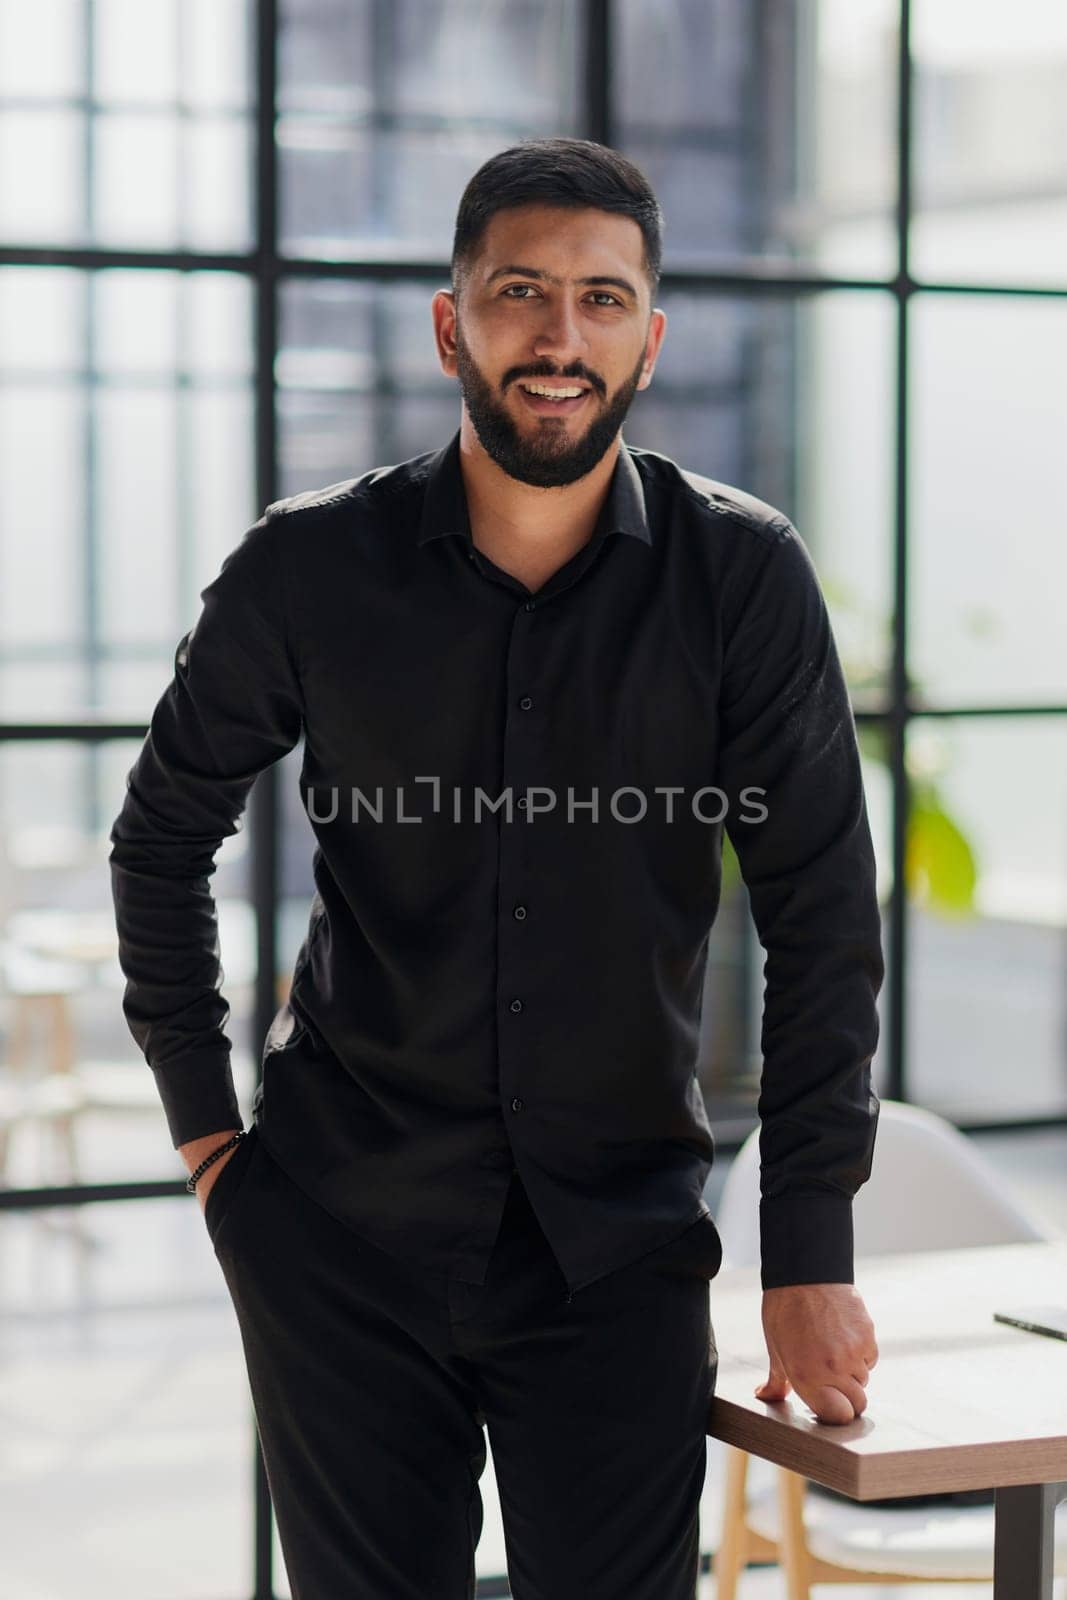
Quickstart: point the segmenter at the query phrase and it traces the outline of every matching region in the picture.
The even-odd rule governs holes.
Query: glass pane
[[[125,980],[119,965],[108,869],[109,831],[124,802],[126,777],[140,750],[139,741],[111,741],[98,745],[13,740],[0,745],[0,1001],[6,1014],[6,1047],[0,1065],[4,1114],[14,1112],[4,1156],[4,1179],[11,1186],[182,1177],[181,1165],[170,1143],[154,1077],[129,1031],[121,1006]],[[219,920],[225,996],[232,1010],[224,1031],[232,1042],[234,1079],[241,1106],[250,1107],[257,1053],[250,1046],[255,955],[252,913],[247,897],[250,871],[249,835],[244,829],[222,841],[211,885]]]
[[[141,248],[213,250],[238,252],[252,247],[251,199],[253,156],[251,127],[243,121],[211,119],[185,120],[176,125],[158,119],[108,118],[100,133],[100,176],[97,237],[101,243]],[[151,200],[131,206],[132,193],[144,197],[153,185]]]
[[[1067,704],[1067,650],[1064,643],[1063,595],[1067,589],[1067,545],[1062,528],[1063,373],[1067,359],[1067,303],[975,297],[920,296],[914,305],[911,440],[911,666],[919,694],[930,704]]]
[[[132,5],[129,0],[93,0],[91,11],[93,26],[93,61],[96,90],[102,99],[130,104],[167,104],[178,96],[178,0],[140,0]]]
[[[577,18],[563,0],[511,0],[507,6],[486,6],[482,0],[398,0],[387,6],[367,0],[281,0],[280,105],[285,112],[364,114],[387,96],[401,113],[430,117],[456,116],[464,122],[491,116],[545,122],[574,113],[577,84]]]
[[[618,0],[614,86],[616,143],[647,172],[666,215],[664,265],[707,266],[747,255],[796,260],[834,273],[888,275],[895,261],[895,87],[898,7],[893,0],[779,0],[753,7],[747,0],[669,0],[651,7],[642,0]]]
[[[0,0],[0,233],[14,243],[78,245],[95,243],[130,248],[244,250],[252,243],[252,0],[99,0],[89,9],[77,0],[55,0],[31,6]]]
[[[956,1119],[1060,1116],[1067,1114],[1067,991],[1063,955],[1067,915],[1067,717],[916,720],[910,731],[909,764],[915,796],[909,827],[910,897],[908,1096]]]
[[[372,401],[350,396],[303,394],[282,395],[279,402],[280,468],[283,493],[290,494],[320,487],[356,475],[375,463],[375,408]]]
[[[278,72],[279,108],[286,112],[327,113],[357,115],[367,111],[371,100],[373,0],[283,0],[280,10]],[[378,19],[384,22],[379,8]]]
[[[422,0],[399,0],[390,6],[283,0],[279,61],[281,118],[278,127],[283,248],[293,254],[402,256],[449,255],[457,203],[468,178],[489,155],[524,136],[577,131],[577,12],[559,0],[514,0],[509,6],[488,8],[474,0],[428,5]]]
[[[232,274],[107,271],[92,275],[13,269],[0,275],[0,324],[13,326],[13,369],[0,364],[0,458],[4,460],[6,513],[0,524],[0,702],[13,718],[107,712],[146,720],[172,671],[174,646],[199,611],[199,594],[255,517],[250,282]],[[91,304],[93,369],[87,380],[84,307]],[[36,353],[19,327],[49,324]],[[35,354],[47,370],[33,371]]]
[[[0,110],[0,233],[8,243],[22,244],[46,241],[65,246],[79,242],[84,230],[84,202],[82,160],[84,118],[77,113],[61,109],[10,111]]]
[[[178,275],[169,272],[122,270],[112,270],[99,274],[92,282],[96,358],[100,365],[126,374],[147,373],[165,374],[173,371],[178,359]]]
[[[32,652],[42,647],[69,650],[84,644],[86,577],[82,532],[87,514],[86,451],[87,425],[84,391],[80,383],[40,386],[7,382],[0,386],[0,458],[4,465],[4,514],[0,521],[0,638],[2,642],[0,678],[23,650]]]
[[[70,98],[83,89],[85,8],[84,0],[37,0],[31,5],[24,0],[0,0],[0,98],[17,97],[24,100]]]
[[[183,347],[190,367],[206,377],[211,374],[251,377],[253,369],[253,300],[249,285],[243,277],[229,273],[200,273],[186,277],[185,322],[183,329]]]
[[[888,296],[842,291],[801,300],[671,292],[658,297],[669,321],[652,386],[639,394],[623,431],[628,442],[665,453],[686,469],[737,486],[773,504],[794,521],[817,566],[855,706],[878,709],[884,696],[889,650],[892,505],[893,308]]]
[[[927,0],[913,8],[915,155],[915,211],[911,239],[912,268],[920,277],[950,281],[1065,285],[1067,278],[1067,12],[1060,0],[1018,0],[1008,7],[993,0]]]
[[[0,267],[0,384],[8,382],[18,373],[60,371],[71,374],[79,367],[83,354],[85,283],[83,275],[65,269]]]
[[[249,0],[181,0],[181,17],[186,31],[183,41],[182,95],[186,104],[200,108],[251,109],[255,99],[255,26]]]
[[[182,632],[177,601],[178,560],[177,551],[179,508],[177,446],[178,423],[177,396],[173,390],[154,393],[123,389],[101,392],[95,406],[95,513],[101,536],[98,591],[102,634],[111,645],[149,644],[161,634],[176,641]]]
[[[282,290],[280,344],[277,367],[280,396],[281,475],[285,493],[321,486],[441,445],[459,425],[458,387],[440,373],[433,341],[430,302],[435,286],[298,280],[286,283]]]
[[[74,662],[49,660],[50,656],[68,655],[68,650],[51,650],[46,646],[35,652],[11,652],[0,673],[0,715],[3,719],[24,721],[53,720],[68,715],[71,707],[81,705],[83,690],[83,668]]]
[[[163,248],[178,241],[179,125],[177,118],[161,116],[106,115],[99,117],[95,132],[97,183],[94,232],[101,241],[111,244]]]
[[[231,118],[203,117],[190,124],[186,135],[183,198],[185,217],[178,236],[183,244],[192,249],[240,251],[249,247],[252,241],[251,196],[253,185],[253,139],[250,124]]]
[[[164,271],[114,269],[98,273],[93,281],[96,355],[101,366],[125,373],[168,375],[176,369],[202,377],[250,377],[252,372],[252,302],[249,282],[240,274],[205,272],[185,275]],[[0,307],[2,303],[3,278],[0,274]]]
[[[184,529],[181,547],[196,593],[195,600],[187,587],[186,618],[189,605],[199,609],[199,589],[216,574],[224,558],[237,543],[244,530],[260,512],[254,504],[254,402],[249,388],[203,389],[185,397],[181,412],[181,437],[186,466],[181,488],[181,506]],[[182,618],[181,631],[189,624]]]

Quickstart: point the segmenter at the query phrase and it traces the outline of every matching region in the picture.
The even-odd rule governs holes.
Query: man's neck
[[[590,473],[571,484],[546,490],[511,479],[487,454],[465,417],[461,426],[460,462],[473,542],[493,562],[533,590],[540,587],[586,543],[592,534],[613,477],[619,446],[616,440]]]

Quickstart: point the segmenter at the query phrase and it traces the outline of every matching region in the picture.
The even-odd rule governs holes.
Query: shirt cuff
[[[243,1118],[236,1097],[229,1057],[214,1054],[180,1058],[153,1069],[174,1148],[199,1138],[230,1128],[244,1127]]]
[[[854,1283],[852,1198],[827,1191],[790,1192],[760,1201],[761,1285],[765,1289],[809,1283]]]

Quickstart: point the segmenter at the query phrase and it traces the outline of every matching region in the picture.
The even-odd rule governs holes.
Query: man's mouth
[[[587,387],[577,384],[555,383],[537,380],[520,380],[518,386],[526,403],[539,414],[569,414],[579,409],[590,391]]]

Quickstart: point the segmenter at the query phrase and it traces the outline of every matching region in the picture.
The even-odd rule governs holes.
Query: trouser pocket
[[[640,1258],[636,1264],[640,1268],[673,1275],[704,1278],[709,1281],[717,1275],[722,1264],[723,1246],[716,1225],[710,1213],[704,1213],[678,1236]]]
[[[214,1243],[223,1224],[229,1217],[234,1203],[257,1149],[259,1137],[257,1126],[254,1121],[232,1154],[224,1164],[209,1192],[205,1203],[204,1218],[209,1235]]]

